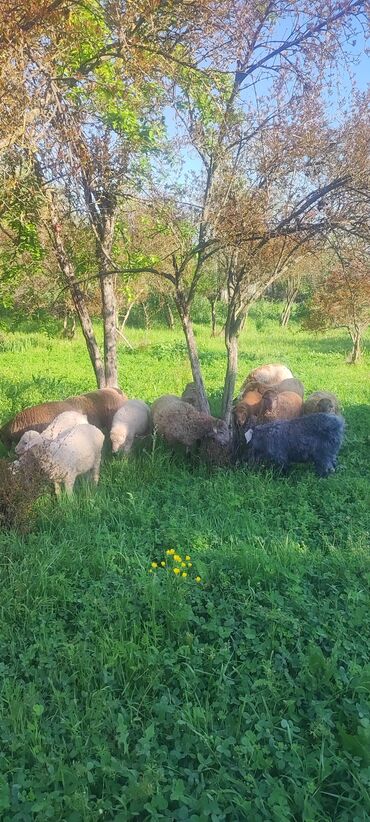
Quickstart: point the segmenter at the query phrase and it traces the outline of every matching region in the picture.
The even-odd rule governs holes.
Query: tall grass
[[[346,364],[347,339],[340,332],[314,338],[294,325],[283,333],[273,316],[259,312],[241,338],[240,383],[253,364],[282,360],[302,379],[308,391],[323,387],[337,392],[343,404],[348,429],[338,472],[327,480],[318,479],[309,467],[297,466],[287,478],[270,471],[212,470],[170,452],[160,442],[129,460],[105,461],[97,491],[81,481],[72,500],[43,498],[33,532],[23,537],[8,531],[0,532],[1,595],[0,818],[6,820],[209,820],[290,820],[350,822],[370,819],[370,722],[369,401],[369,353],[356,369]],[[40,345],[0,351],[0,415],[3,419],[28,404],[95,387],[81,337],[71,343],[40,334]],[[147,334],[136,328],[127,331],[135,350],[120,348],[120,381],[127,393],[150,401],[163,392],[179,393],[191,376],[180,331],[152,330]],[[196,332],[213,409],[218,412],[225,363],[222,338],[211,339],[207,327],[197,325]],[[174,576],[166,550],[173,549],[192,558],[189,577]],[[170,570],[159,565],[164,556]]]

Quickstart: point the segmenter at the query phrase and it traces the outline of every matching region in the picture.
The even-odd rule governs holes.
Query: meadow
[[[46,496],[39,501],[35,523],[28,535],[0,529],[1,596],[0,667],[0,818],[5,822],[111,820],[274,821],[363,822],[370,819],[370,350],[356,368],[345,363],[350,343],[342,330],[316,336],[302,330],[294,320],[286,331],[278,327],[276,311],[268,305],[251,317],[241,338],[239,384],[254,365],[282,360],[304,382],[307,393],[322,387],[339,394],[348,428],[337,472],[328,479],[318,479],[310,466],[296,466],[287,477],[270,470],[212,469],[170,451],[159,441],[129,460],[105,460],[97,490],[81,481],[72,500]],[[24,406],[96,387],[80,333],[73,341],[62,340],[55,325],[0,318],[0,418],[2,422]],[[150,402],[164,392],[180,393],[191,376],[181,330],[127,328],[134,350],[120,347],[120,383],[127,393]],[[225,366],[223,337],[211,338],[207,326],[195,326],[213,412],[218,413]],[[186,564],[176,576],[172,549]]]

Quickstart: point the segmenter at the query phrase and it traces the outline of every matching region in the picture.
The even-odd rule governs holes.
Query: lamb
[[[124,403],[127,399],[126,395],[118,388],[105,388],[70,397],[62,401],[48,402],[27,408],[20,412],[11,420],[0,429],[0,438],[8,448],[14,443],[17,443],[24,433],[31,429],[42,433],[55,418],[63,412],[76,411],[87,416],[89,423],[103,430],[110,431],[114,414]]]
[[[263,462],[274,463],[284,470],[292,463],[313,462],[318,476],[325,477],[336,468],[337,456],[343,440],[345,423],[343,417],[320,412],[314,415],[308,415],[289,420],[279,420],[269,423],[256,426],[247,430],[245,434],[245,440],[247,444],[247,457],[253,462]]]
[[[174,395],[163,395],[154,402],[151,409],[154,427],[161,436],[170,444],[181,443],[188,449],[205,438],[209,438],[223,446],[228,446],[230,438],[230,431],[225,421],[201,412],[194,408],[188,403]]]
[[[243,389],[244,385],[251,381],[256,381],[267,384],[276,384],[286,379],[294,377],[289,368],[279,363],[274,364],[267,364],[258,367],[249,373],[242,387],[241,392]]]
[[[197,392],[196,387],[194,382],[189,382],[186,386],[182,394],[181,399],[188,403],[198,410],[200,411],[199,401]]]
[[[340,406],[339,401],[335,394],[325,391],[316,391],[309,396],[304,403],[302,413],[305,414],[311,414],[321,412],[335,414],[340,414]]]
[[[242,426],[252,417],[257,417],[258,419],[266,413],[268,407],[271,407],[272,395],[268,395],[265,405],[263,402],[264,395],[269,391],[274,392],[274,395],[281,394],[293,394],[303,399],[304,391],[304,386],[298,379],[292,378],[288,378],[275,385],[270,385],[256,381],[252,381],[245,383],[244,392],[240,393],[236,404],[233,409],[234,419],[237,425]],[[289,397],[279,401],[282,412],[285,404],[290,409],[300,404]],[[297,415],[290,413],[290,417]],[[276,408],[274,414],[276,419]]]
[[[101,455],[105,435],[96,427],[88,423],[83,423],[62,431],[53,439],[48,439],[36,431],[28,431],[28,446],[18,461],[13,464],[13,470],[26,470],[30,466],[29,455],[54,485],[56,495],[59,496],[63,484],[68,495],[72,494],[75,481],[78,476],[91,473],[93,481],[97,484],[99,479]]]
[[[56,417],[53,421],[43,432],[43,439],[55,439],[61,431],[65,430],[79,424],[88,424],[87,416],[79,412],[71,411],[66,411]],[[34,442],[34,431],[32,430],[24,433],[15,448],[15,452],[18,457],[31,447]]]
[[[135,399],[131,399],[126,401],[122,407],[115,413],[110,434],[113,454],[122,451],[127,454],[131,451],[135,437],[143,437],[150,433],[151,427],[151,416],[150,409],[145,402]]]

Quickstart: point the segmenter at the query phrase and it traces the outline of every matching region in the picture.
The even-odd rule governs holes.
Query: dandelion
[[[152,568],[156,568],[158,567],[158,563],[156,562],[152,562],[151,565]]]
[[[189,568],[192,567],[192,563],[190,562],[188,562],[188,566]]]
[[[187,577],[187,573],[185,572],[183,572],[182,575],[183,578],[186,578]]]
[[[149,573],[153,573],[152,569],[149,569]]]
[[[185,560],[188,561],[192,558],[188,555],[186,555]]]
[[[201,577],[199,576],[198,575],[195,579],[195,580],[198,584],[201,580]]]
[[[166,566],[166,562],[165,561],[161,561],[161,566],[164,567]]]
[[[186,566],[186,562],[182,561],[181,564],[181,566],[185,568]]]
[[[173,571],[175,575],[178,575],[180,573],[180,569],[178,568],[174,568]]]
[[[170,556],[175,554],[175,550],[174,549],[170,549],[166,551],[166,554]]]
[[[174,554],[174,557],[173,557],[176,562],[181,562],[182,560],[180,555],[176,554]]]

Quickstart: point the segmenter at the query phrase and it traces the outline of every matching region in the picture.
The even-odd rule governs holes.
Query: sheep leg
[[[93,482],[97,485],[99,481],[100,473],[101,454],[99,456],[95,462],[92,471],[92,476]]]
[[[71,476],[70,476],[64,480],[64,485],[66,493],[70,498],[73,494],[73,490],[76,477],[77,476],[73,475]]]

